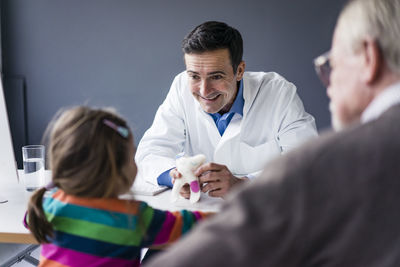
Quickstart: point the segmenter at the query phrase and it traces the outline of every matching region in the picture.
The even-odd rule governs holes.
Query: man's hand
[[[239,178],[233,175],[228,168],[224,165],[213,163],[206,163],[201,166],[196,170],[194,174],[199,177],[200,184],[202,185],[202,192],[208,192],[209,195],[213,197],[224,197],[230,190],[230,189],[238,184],[243,182],[248,179],[245,177]]]
[[[226,166],[214,163],[207,163],[200,166],[194,173],[199,179],[200,184],[202,189],[202,192],[206,193],[208,192],[209,196],[216,197],[224,197],[230,190],[234,186],[243,182],[249,178],[245,177],[241,177],[241,178],[234,176]],[[190,188],[188,184],[186,184],[181,188],[180,193],[184,198],[189,199],[190,197]],[[174,183],[175,179],[179,179],[183,176],[175,168],[170,171],[170,176],[173,178],[172,183]]]

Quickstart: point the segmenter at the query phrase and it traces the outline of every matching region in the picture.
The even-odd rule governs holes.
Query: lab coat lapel
[[[205,130],[211,141],[214,145],[216,152],[229,143],[229,141],[236,137],[240,133],[242,118],[240,114],[235,114],[231,120],[222,137],[221,136],[215,123],[211,116],[203,111],[199,105],[200,112],[206,124]]]
[[[217,147],[221,139],[221,136],[216,126],[214,121],[211,116],[202,110],[201,106],[197,103],[196,104],[198,109],[198,113],[202,116],[202,122],[203,120],[205,124],[204,127],[204,133],[209,136],[209,138],[211,141],[213,145],[213,147]],[[201,131],[201,129],[198,130]]]
[[[240,132],[242,119],[242,116],[236,113],[235,113],[229,124],[221,138],[216,148],[216,150],[218,150],[226,144],[230,142],[229,141],[236,137]]]

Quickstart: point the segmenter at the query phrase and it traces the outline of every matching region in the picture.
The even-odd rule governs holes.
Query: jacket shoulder
[[[264,82],[278,82],[289,83],[287,79],[286,79],[281,75],[275,72],[245,72],[244,75],[244,79],[247,79],[252,81],[261,83]]]
[[[289,91],[291,92],[296,91],[295,85],[276,72],[245,72],[244,77],[244,82],[247,87],[253,89],[251,90],[257,89],[257,90],[261,88],[272,89],[275,91],[279,89],[279,91]]]

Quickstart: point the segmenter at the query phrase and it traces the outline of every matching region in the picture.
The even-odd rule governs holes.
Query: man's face
[[[353,52],[346,38],[344,27],[340,25],[335,30],[330,57],[330,61],[332,69],[330,79],[330,85],[327,92],[330,99],[330,108],[332,119],[332,124],[334,129],[339,130],[360,119],[362,113],[368,105],[371,100],[371,95],[368,93],[367,86],[363,80],[363,73],[365,70],[363,67],[363,51]]]
[[[217,50],[204,52],[199,54],[184,54],[187,74],[188,74],[188,82],[191,92],[194,97],[200,104],[203,110],[208,113],[215,113],[219,112],[223,113],[229,111],[235,99],[238,90],[236,82],[241,80],[244,72],[244,62],[240,63],[236,73],[233,72],[233,67],[232,67],[228,49],[219,49]]]

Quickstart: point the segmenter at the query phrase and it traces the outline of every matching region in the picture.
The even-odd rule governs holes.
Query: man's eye
[[[198,80],[201,78],[197,75],[192,75],[189,77],[193,80]]]
[[[222,75],[215,75],[211,77],[211,79],[216,80],[222,79],[223,78]]]

